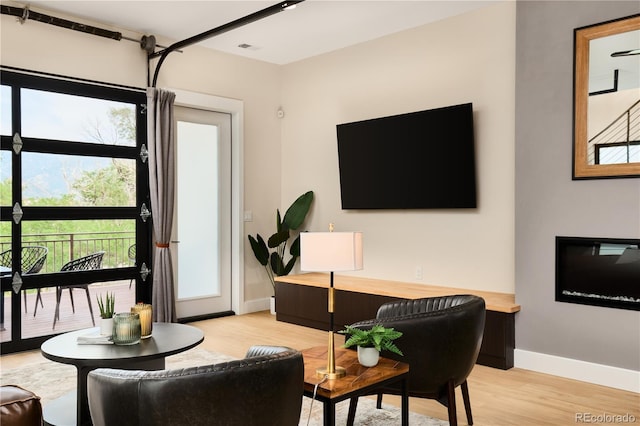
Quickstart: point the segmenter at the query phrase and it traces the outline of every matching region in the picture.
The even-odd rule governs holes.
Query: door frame
[[[243,108],[243,101],[211,95],[177,89],[167,89],[176,94],[175,105],[185,107],[227,113],[231,115],[231,236],[231,309],[238,315],[245,313],[244,304],[244,277],[243,210],[244,189],[243,180]]]

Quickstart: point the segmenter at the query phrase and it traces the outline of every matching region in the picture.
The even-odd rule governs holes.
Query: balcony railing
[[[85,233],[58,233],[23,235],[22,246],[42,246],[47,247],[48,251],[46,262],[40,273],[54,272],[59,271],[62,266],[71,260],[99,251],[105,251],[102,268],[115,268],[133,265],[134,261],[128,257],[129,247],[135,243],[135,232],[87,232]],[[10,236],[2,235],[0,239],[0,253],[11,248]]]
[[[640,161],[640,100],[638,100],[625,111],[602,130],[588,141],[588,164],[626,164]]]

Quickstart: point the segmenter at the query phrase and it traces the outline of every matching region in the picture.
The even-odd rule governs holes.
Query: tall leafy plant
[[[275,277],[289,274],[293,268],[300,254],[300,244],[299,235],[296,235],[289,248],[289,257],[286,261],[287,246],[292,236],[291,231],[297,230],[303,223],[310,209],[314,196],[313,191],[308,191],[297,198],[285,212],[284,218],[281,218],[279,208],[276,213],[276,232],[270,236],[266,242],[260,234],[256,234],[256,238],[249,234],[248,237],[252,250],[259,263],[264,266],[270,281],[275,292]]]

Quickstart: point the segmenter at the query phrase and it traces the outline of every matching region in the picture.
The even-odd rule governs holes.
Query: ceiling
[[[614,85],[614,69],[619,71],[618,90],[624,90],[636,88],[640,88],[640,56],[636,55],[619,57],[613,57],[611,53],[622,51],[636,49],[640,49],[640,30],[636,30],[594,39],[589,42],[589,92],[594,92],[602,90],[612,89]]]
[[[286,64],[356,44],[474,10],[498,2],[478,0],[452,0],[446,1],[424,0],[373,0],[307,0],[297,5],[295,9],[273,15],[198,43],[198,45],[217,50],[277,64]],[[46,1],[29,1],[29,6],[32,10],[58,17],[67,14],[77,18],[78,22],[92,25],[96,22],[120,29],[168,39],[172,42],[185,39],[225,24],[278,3],[278,1],[247,1],[243,0],[227,1],[126,1],[76,0],[68,1],[50,0]],[[241,44],[250,45],[246,48],[240,48]],[[33,25],[42,24],[27,22]]]

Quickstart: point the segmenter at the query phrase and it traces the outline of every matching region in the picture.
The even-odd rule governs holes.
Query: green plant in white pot
[[[366,367],[370,367],[374,366],[378,363],[380,351],[385,350],[403,356],[402,351],[397,347],[393,341],[402,336],[403,333],[392,328],[387,328],[378,324],[368,329],[360,329],[355,327],[347,326],[340,333],[349,336],[343,346],[346,348],[357,346],[359,363]]]
[[[300,228],[304,221],[310,209],[314,196],[313,191],[308,191],[297,198],[287,210],[282,219],[279,208],[276,213],[276,232],[270,236],[266,242],[260,234],[256,234],[256,238],[248,234],[248,238],[255,257],[262,266],[264,266],[275,295],[275,277],[289,274],[293,268],[297,259],[300,255],[300,247],[299,234],[295,235],[291,232]],[[293,239],[288,252],[290,257],[286,260],[287,246],[292,237]]]
[[[96,297],[100,313],[101,320],[100,327],[100,335],[112,335],[113,321],[113,316],[115,312],[115,294],[107,292],[105,298],[103,299],[102,295]]]

